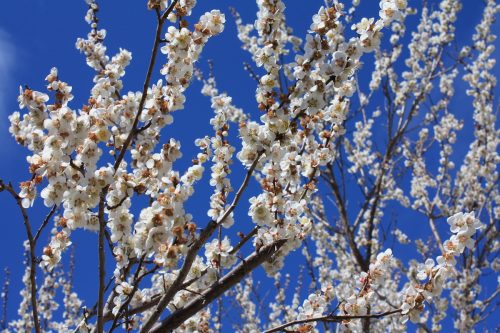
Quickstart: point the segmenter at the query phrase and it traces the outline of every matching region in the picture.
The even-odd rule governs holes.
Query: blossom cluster
[[[86,38],[78,38],[76,46],[94,72],[92,89],[83,106],[74,107],[74,92],[55,67],[46,77],[46,92],[21,86],[18,99],[20,109],[9,117],[12,137],[31,152],[27,158],[30,176],[16,189],[0,180],[0,191],[9,190],[22,210],[30,241],[24,245],[28,255],[18,319],[8,324],[14,331],[102,332],[104,325],[139,332],[222,332],[226,299],[242,309],[240,332],[275,331],[281,328],[303,332],[317,332],[319,322],[332,323],[345,332],[382,331],[405,332],[408,319],[433,332],[440,330],[449,304],[458,310],[455,328],[469,332],[486,315],[498,292],[488,295],[478,281],[490,267],[498,271],[500,199],[498,180],[499,142],[493,94],[495,88],[493,23],[500,8],[493,0],[486,1],[482,19],[470,44],[455,52],[454,43],[460,1],[440,0],[438,6],[421,5],[420,20],[409,37],[404,20],[417,12],[404,0],[380,0],[377,17],[356,17],[362,2],[353,0],[352,6],[333,0],[316,10],[304,39],[295,35],[286,17],[284,0],[257,0],[256,20],[248,24],[233,10],[239,38],[254,64],[244,66],[256,84],[254,113],[236,107],[237,99],[219,89],[209,61],[209,76],[202,74],[202,52],[209,39],[225,32],[226,15],[215,9],[193,19],[197,0],[145,0],[158,25],[150,63],[142,91],[125,91],[123,80],[133,55],[124,48],[109,56],[105,41],[107,31],[99,27],[99,6],[95,0],[85,0],[89,8],[84,18],[91,28]],[[83,303],[72,288],[72,274],[63,273],[62,258],[72,245],[77,228],[99,234],[99,298],[94,308],[80,312]],[[210,133],[200,133],[194,143],[198,149],[184,170],[179,170],[190,144],[168,135],[176,112],[184,109],[193,78],[202,81],[202,94],[210,98]],[[453,154],[467,124],[452,106],[457,80],[461,78],[468,84],[467,93],[473,102],[473,139],[462,163]],[[408,220],[391,214],[395,205],[414,210],[428,224],[431,241],[409,237]],[[257,295],[259,287],[251,271],[260,265],[275,280],[276,298],[267,305]],[[51,211],[35,237],[30,235],[27,212],[39,196]],[[204,219],[187,204],[204,178],[212,188]],[[287,254],[300,248],[304,263],[294,279],[285,266]],[[425,260],[405,263],[396,258],[396,247],[414,248]],[[50,221],[53,225],[48,244],[38,247],[39,236]],[[447,216],[452,236],[443,242],[439,225]],[[246,174],[238,187],[233,174],[239,167]],[[114,267],[113,275],[105,270],[108,251]],[[372,69],[366,86],[360,72]],[[425,302],[436,304],[432,311],[425,310]],[[62,321],[53,318],[64,307]],[[63,293],[63,303],[56,302],[59,290]],[[42,283],[36,278],[37,270],[43,273]],[[259,314],[269,309],[268,321]],[[47,323],[37,324],[36,313]],[[485,229],[479,220],[490,221]]]
[[[410,284],[405,287],[401,294],[402,302],[402,313],[407,321],[409,319],[413,322],[420,322],[420,314],[424,307],[424,301],[431,302],[433,298],[441,294],[446,280],[453,272],[456,262],[455,258],[463,253],[465,248],[474,249],[475,241],[472,237],[478,229],[482,228],[483,224],[475,217],[473,212],[469,213],[458,213],[448,218],[447,221],[453,234],[450,238],[444,242],[444,253],[436,258],[436,262],[430,258],[418,266],[417,279],[424,282],[417,284]]]

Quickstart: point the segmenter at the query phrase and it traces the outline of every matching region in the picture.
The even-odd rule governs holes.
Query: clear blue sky
[[[77,37],[85,37],[88,31],[88,26],[83,18],[87,8],[83,0],[16,0],[2,2],[0,13],[0,118],[0,154],[3,158],[0,168],[0,177],[16,184],[29,178],[25,157],[28,152],[17,145],[8,132],[7,116],[18,109],[17,100],[18,86],[27,84],[34,89],[44,91],[45,87],[44,79],[54,65],[58,67],[60,78],[72,85],[75,98],[70,105],[77,109],[87,100],[92,82],[93,70],[86,66],[84,56],[79,53],[74,46]],[[247,0],[200,1],[190,19],[191,23],[205,11],[216,8],[226,13],[227,24],[223,34],[210,40],[199,62],[201,68],[206,68],[207,59],[213,59],[215,66],[215,74],[219,89],[231,95],[236,105],[255,115],[257,111],[254,97],[255,83],[243,69],[242,61],[251,62],[248,54],[240,48],[235,25],[228,9],[231,5],[239,11],[245,22],[253,23],[257,7],[254,2]],[[142,86],[153,38],[156,21],[154,13],[146,10],[145,0],[100,1],[100,26],[108,31],[106,42],[109,55],[113,55],[121,46],[132,52],[133,59],[124,79],[124,91],[138,91]],[[12,289],[9,313],[10,319],[15,315],[19,301],[20,280],[24,270],[22,245],[25,235],[19,213],[11,198],[4,194],[0,194],[1,222],[3,231],[0,235],[0,268],[9,267],[12,272]],[[184,157],[177,167],[183,171],[195,153],[194,139],[212,133],[208,121],[212,114],[209,100],[198,92],[202,86],[195,81],[187,93],[186,109],[174,114],[174,126],[167,127],[165,137],[174,137],[182,141]],[[95,300],[96,280],[96,234],[76,232],[73,241],[76,245],[77,268],[75,278],[75,285],[81,297],[91,306]],[[309,26],[312,16],[322,4],[322,0],[301,1],[297,0],[288,0],[286,13],[288,21],[298,36],[303,37]],[[470,41],[475,25],[479,20],[483,6],[480,0],[466,0],[459,19],[458,41]],[[201,224],[207,221],[206,212],[211,189],[207,186],[198,186],[199,194],[188,204],[197,221]],[[378,16],[378,1],[363,0],[361,15]],[[30,212],[35,226],[42,220],[47,209],[39,201]],[[243,232],[250,230],[251,226],[244,208],[236,211]],[[242,168],[236,160],[233,185],[240,184]],[[457,89],[456,106],[465,101],[465,89]],[[467,108],[460,108],[464,117],[471,114],[472,108],[469,102]],[[366,87],[369,78],[362,71],[360,75],[361,84]],[[49,235],[47,231],[39,245],[43,246]],[[411,17],[409,25],[414,26],[417,17]],[[417,5],[421,0],[409,0],[410,5]],[[399,256],[404,257],[408,255],[402,248]],[[160,55],[158,63],[165,59]],[[157,71],[155,80],[161,77]],[[0,271],[0,282],[4,273]],[[233,141],[238,149],[239,144]]]

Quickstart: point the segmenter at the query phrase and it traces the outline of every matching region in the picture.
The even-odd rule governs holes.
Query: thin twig
[[[230,251],[230,254],[234,254],[238,252],[241,247],[247,242],[255,235],[256,235],[258,231],[260,228],[260,226],[255,226],[254,229],[242,238],[238,244]]]
[[[137,133],[137,128],[139,121],[141,115],[147,98],[147,94],[155,64],[159,46],[161,42],[161,36],[164,24],[168,16],[173,10],[178,1],[179,0],[174,0],[170,5],[166,11],[159,17],[157,25],[155,38],[148,68],[145,80],[143,85],[143,89],[141,99],[138,108],[136,116],[133,123],[132,128],[129,133],[125,141],[121,147],[120,153],[114,165],[115,172],[119,167],[121,163],[124,158],[125,154],[133,139]]]
[[[399,313],[403,310],[399,309],[376,314],[364,315],[359,315],[355,316],[345,315],[341,316],[329,315],[319,317],[315,317],[307,319],[292,321],[276,327],[265,331],[262,333],[272,333],[281,331],[285,331],[286,328],[294,325],[310,323],[315,322],[341,322],[345,320],[360,319],[364,319],[379,318],[387,316],[398,313]]]
[[[115,328],[119,325],[118,322],[120,315],[123,311],[123,310],[127,309],[129,305],[132,300],[135,293],[137,292],[139,283],[140,283],[139,274],[141,270],[145,256],[144,254],[140,259],[138,266],[134,275],[134,283],[132,292],[128,296],[127,300],[121,305],[114,319],[110,330],[109,333],[113,332]]]
[[[51,217],[52,217],[56,210],[57,206],[55,204],[45,218],[42,224],[36,233],[34,237],[34,239],[35,243],[36,243],[41,234],[41,233],[48,223]]]

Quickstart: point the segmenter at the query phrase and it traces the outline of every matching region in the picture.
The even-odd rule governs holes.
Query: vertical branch
[[[7,268],[5,268],[5,277],[4,284],[2,290],[2,318],[0,321],[0,326],[2,330],[6,330],[7,326],[7,314],[8,300],[10,281],[10,270]]]
[[[31,301],[33,320],[36,333],[41,333],[41,332],[38,314],[37,295],[36,275],[36,271],[37,261],[35,255],[35,248],[36,242],[33,235],[28,215],[26,210],[22,204],[22,199],[13,188],[11,184],[5,184],[0,178],[0,192],[4,190],[10,193],[15,200],[21,211],[26,232],[28,239],[29,246],[30,264],[30,273],[31,295]]]
[[[332,189],[337,206],[339,211],[340,219],[345,230],[344,230],[346,235],[349,246],[358,264],[365,272],[368,268],[358,247],[356,243],[353,231],[350,226],[346,207],[338,186],[331,163],[326,170],[327,174],[327,181]]]
[[[104,216],[104,205],[106,192],[104,189],[101,193],[101,198],[100,198],[98,215],[99,223],[98,248],[99,265],[98,266],[98,279],[99,283],[98,292],[97,322],[97,333],[103,333],[104,324],[103,315],[104,311],[104,307],[105,281],[106,272],[105,269],[105,256],[104,243],[106,223]]]
[[[442,253],[446,253],[445,249],[444,248],[443,242],[440,236],[436,226],[435,222],[433,218],[429,217],[429,224],[432,232],[438,244],[439,248],[442,252]]]
[[[220,280],[221,276],[221,268],[222,270],[221,262],[222,258],[221,257],[221,251],[222,243],[221,245],[222,239],[222,228],[221,224],[218,228],[218,244],[219,248],[218,263],[217,282]],[[222,316],[222,302],[221,298],[219,298],[217,304],[217,331],[218,333],[222,333],[221,328],[222,330],[222,322],[221,324]]]

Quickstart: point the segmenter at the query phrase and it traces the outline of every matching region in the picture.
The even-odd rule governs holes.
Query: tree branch
[[[175,311],[159,324],[151,330],[151,333],[169,332],[175,329],[185,321],[216,299],[246,276],[250,272],[259,266],[277,252],[287,241],[287,239],[281,239],[270,244],[253,253],[244,260],[236,267],[208,289],[195,298],[185,306]]]
[[[353,316],[345,315],[341,316],[329,315],[319,317],[315,317],[307,319],[292,321],[276,327],[265,331],[262,333],[272,333],[281,331],[285,331],[285,328],[295,325],[316,322],[341,322],[345,320],[360,319],[368,319],[379,318],[387,316],[398,313],[399,313],[403,310],[399,309],[376,314],[364,315]]]
[[[6,190],[15,200],[20,209],[22,214],[28,240],[29,245],[30,265],[31,303],[33,320],[35,328],[35,333],[40,333],[41,331],[38,314],[37,297],[36,272],[37,260],[36,261],[35,251],[36,241],[33,236],[29,219],[26,209],[22,206],[22,199],[13,188],[11,184],[5,184],[1,178],[0,181],[0,192]]]
[[[115,173],[124,158],[126,152],[137,132],[137,128],[142,111],[147,97],[147,93],[155,64],[164,23],[168,15],[174,8],[178,0],[174,0],[169,7],[163,14],[158,21],[152,52],[145,80],[143,86],[142,96],[139,104],[136,116],[132,125],[132,127],[125,141],[121,147],[120,153],[114,164]],[[99,281],[98,304],[97,333],[103,333],[104,318],[103,317],[104,312],[105,264],[104,241],[106,227],[104,219],[105,198],[109,188],[109,185],[102,190],[99,205],[99,239],[98,243],[99,253]]]
[[[97,333],[103,333],[104,325],[103,315],[105,303],[104,304],[105,284],[105,278],[106,274],[105,269],[105,256],[104,243],[106,223],[104,216],[105,201],[105,197],[108,186],[106,189],[101,192],[101,198],[100,198],[98,215],[99,223],[98,248],[99,265],[98,266],[98,276],[99,286],[98,291],[97,324]]]
[[[56,210],[57,206],[55,205],[54,205],[45,218],[42,224],[36,233],[34,237],[34,242],[36,243],[41,234],[41,233],[48,223],[51,217],[52,217]]]

